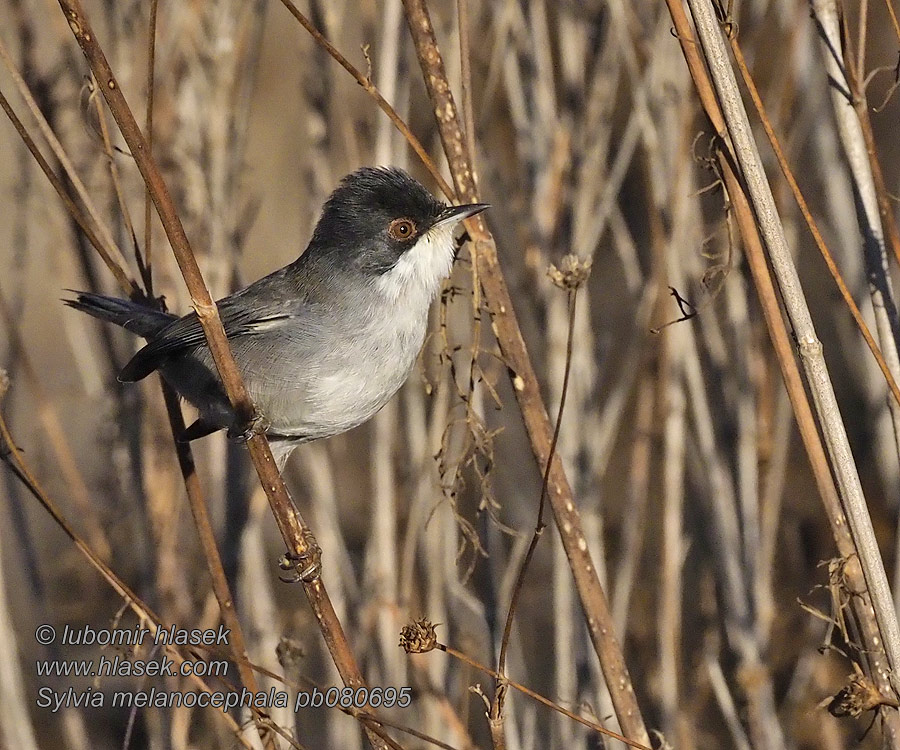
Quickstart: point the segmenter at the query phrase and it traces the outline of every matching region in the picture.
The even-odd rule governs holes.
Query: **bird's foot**
[[[279,567],[290,575],[279,576],[281,580],[287,583],[311,583],[318,579],[321,573],[321,550],[309,528],[304,527],[303,532],[306,548],[303,553],[289,552],[285,553],[279,561]]]
[[[238,443],[245,443],[257,435],[264,434],[268,429],[271,423],[261,413],[257,412],[248,420],[234,424],[227,430],[227,436],[229,440]]]

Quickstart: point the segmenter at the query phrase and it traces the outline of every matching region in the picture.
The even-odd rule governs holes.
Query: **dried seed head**
[[[298,640],[285,637],[282,637],[279,642],[276,648],[276,657],[281,667],[293,671],[299,670],[300,665],[306,654],[302,645]]]
[[[591,259],[582,260],[573,254],[568,254],[562,258],[559,268],[551,263],[547,273],[553,284],[561,289],[568,291],[576,289],[582,285],[589,277],[592,263]]]
[[[433,650],[437,645],[437,641],[435,625],[425,617],[405,626],[401,630],[399,645],[408,653],[424,653]]]
[[[868,678],[861,674],[850,675],[849,683],[836,694],[828,705],[828,710],[833,716],[840,717],[847,716],[856,717],[881,705],[896,706],[896,701],[884,696]]]

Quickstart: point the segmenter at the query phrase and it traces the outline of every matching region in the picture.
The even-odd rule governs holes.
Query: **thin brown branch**
[[[37,104],[28,86],[20,74],[4,44],[0,41],[0,57],[7,68],[19,92],[36,122],[43,136],[69,178],[74,189],[93,222],[94,233],[102,240],[102,251],[99,242],[95,245],[119,283],[130,296],[136,291],[136,286],[129,278],[126,269],[127,265],[106,224],[102,221],[89,192],[81,180],[70,159]],[[4,107],[8,114],[12,111]],[[23,131],[17,126],[21,136]]]
[[[206,500],[196,470],[190,444],[177,439],[185,431],[185,426],[178,395],[165,381],[160,380],[162,392],[170,425],[177,458],[187,493],[188,501],[209,573],[214,594],[219,605],[220,614],[224,623],[230,630],[229,646],[244,686],[251,692],[258,692],[259,688],[254,672],[250,667],[243,630],[236,612],[226,576],[218,550]],[[270,750],[277,748],[269,727],[257,720],[257,727],[264,746]]]
[[[156,29],[158,13],[158,0],[151,0],[149,9],[147,80],[147,95],[145,125],[145,134],[148,152],[152,155],[153,143],[153,123],[155,84]],[[138,263],[148,296],[153,298],[152,265],[152,199],[149,190],[145,192],[144,211],[144,250],[143,259],[138,252]]]
[[[864,77],[861,71],[857,72],[849,64],[846,68],[847,83],[851,96],[851,102],[858,117],[874,183],[881,223],[896,260],[900,264],[900,228],[897,224],[889,191],[888,192],[877,150],[864,88],[862,84]],[[847,50],[847,58],[852,54],[852,50]]]
[[[488,303],[492,322],[538,463],[543,467],[550,463],[550,501],[583,607],[589,614],[587,621],[590,636],[598,655],[623,729],[650,743],[636,700],[622,652],[615,635],[608,604],[587,545],[580,517],[560,459],[548,462],[552,430],[540,390],[499,264],[495,244],[482,219],[477,217],[465,223],[475,245],[475,257]],[[415,39],[425,39],[416,45],[425,80],[437,114],[442,138],[454,178],[457,201],[478,201],[464,141],[427,12],[423,6],[406,2],[407,17]],[[369,81],[336,50],[288,0],[281,1],[314,38],[377,102],[408,140],[447,196],[452,197],[455,193],[440,177],[436,169],[407,127]],[[431,78],[432,72],[440,72],[440,77]]]
[[[369,77],[364,75],[337,50],[290,0],[280,0],[287,9],[320,46],[344,68],[370,96],[374,98],[382,110],[402,134],[435,180],[442,192],[450,199],[454,199],[454,191],[443,178],[422,144],[388,102],[383,97]]]
[[[138,286],[129,276],[123,265],[114,260],[111,253],[101,241],[84,212],[74,202],[60,179],[40,151],[21,121],[15,113],[5,96],[0,91],[0,105],[42,171],[62,201],[67,211],[94,247],[118,283],[123,292],[131,298],[139,293]]]
[[[133,245],[138,262],[140,268],[140,255],[138,250],[137,239],[129,210],[123,194],[119,171],[115,158],[116,152],[112,142],[102,100],[98,93],[95,79],[85,85],[89,87],[89,101],[93,103],[96,112],[105,155],[116,199],[126,232]]]
[[[571,371],[577,292],[577,287],[568,291],[568,324],[565,365],[559,406],[549,452],[549,458],[543,474],[536,524],[528,548],[524,557],[514,585],[504,627],[497,664],[497,672],[500,676],[499,683],[505,679],[506,669],[506,659],[515,615],[523,588],[526,575],[538,543],[546,526],[544,519],[550,469],[555,456],[559,438]],[[491,710],[491,719],[498,723],[502,721],[504,691],[497,688]]]
[[[254,673],[250,667],[244,636],[218,550],[206,500],[196,471],[191,444],[178,440],[186,429],[177,393],[161,378],[160,383],[175,450],[192,514],[222,621],[230,630],[229,645],[244,686],[251,692],[259,692],[259,686]],[[121,186],[103,104],[95,89],[92,93],[115,192],[129,234],[132,239],[138,264],[149,296],[151,286],[147,268],[142,261],[135,234]],[[266,750],[277,750],[277,745],[270,725],[253,712],[257,731]]]
[[[497,680],[502,680],[507,685],[539,703],[594,731],[617,740],[638,750],[650,750],[649,747],[603,727],[599,724],[574,713],[525,686],[521,684],[502,676],[497,672],[471,658],[463,652],[441,643],[436,643],[434,647],[453,657],[481,671]]]
[[[176,439],[186,430],[178,396],[165,381],[161,381],[162,392],[172,433],[174,446],[186,490],[191,511],[198,533],[222,620],[230,632],[229,645],[244,686],[253,693],[259,690],[254,672],[249,666],[243,631],[236,612],[216,542],[201,484],[195,470],[191,446]],[[142,261],[136,237],[122,190],[105,112],[95,86],[91,94],[95,105],[104,147],[119,207],[134,245],[136,257],[148,297],[152,297],[152,281],[149,274],[149,266]],[[264,746],[270,750],[276,747],[271,729],[254,714],[259,734]],[[154,24],[156,0],[152,9]],[[153,120],[148,111],[148,119]]]
[[[468,151],[474,163],[476,158],[475,137],[475,126],[472,96],[472,83],[469,33],[469,0],[457,0],[461,69],[462,106],[467,146]]]
[[[25,379],[35,398],[37,414],[57,461],[61,473],[72,494],[74,505],[86,526],[88,537],[99,558],[106,562],[112,560],[112,549],[92,501],[87,483],[80,469],[57,410],[50,398],[24,341],[19,328],[1,290],[0,291],[0,316],[3,320],[8,339],[13,349],[13,354],[22,369]]]
[[[858,7],[858,14],[859,18],[856,65],[855,77],[858,81],[862,81],[865,77],[865,66],[866,44],[868,25],[868,0],[859,0]]]
[[[91,565],[121,598],[143,623],[147,623],[154,635],[159,628],[163,628],[162,621],[115,573],[97,553],[77,532],[44,489],[18,449],[3,415],[4,410],[0,409],[0,460],[7,465]],[[249,750],[251,746],[243,737],[240,728],[231,716],[224,712],[215,709],[214,714],[222,717],[237,740]],[[187,659],[174,645],[166,645],[166,652],[173,657],[174,664],[179,665]],[[191,671],[190,680],[206,693],[213,692],[203,679]],[[0,389],[0,403],[4,393]]]
[[[900,41],[900,22],[898,22],[898,18],[892,4],[891,0],[885,0],[885,4],[891,19],[893,29],[898,41]]]
[[[589,634],[600,661],[620,724],[626,735],[648,745],[649,739],[620,646],[614,632],[609,606],[588,547],[579,513],[560,458],[549,461],[552,429],[498,259],[495,243],[482,218],[475,217],[465,224],[474,244],[474,252],[494,331],[503,354],[534,453],[541,467],[550,465],[550,502],[586,617]],[[404,0],[408,23],[458,195],[460,201],[475,202],[478,196],[471,165],[453,97],[427,9],[422,0]]]
[[[88,62],[150,193],[186,284],[218,372],[230,402],[240,420],[249,425],[256,420],[255,409],[238,370],[215,305],[207,288],[165,182],[92,28],[78,0],[59,0],[59,4],[78,43]],[[263,434],[255,434],[247,440],[250,454],[280,531],[288,549],[286,561],[297,570],[332,657],[345,684],[356,687],[363,684],[363,680],[319,573],[318,559],[320,552],[311,532],[302,520],[287,491],[275,465],[268,442]],[[383,742],[370,734],[370,738],[376,746],[383,747]]]

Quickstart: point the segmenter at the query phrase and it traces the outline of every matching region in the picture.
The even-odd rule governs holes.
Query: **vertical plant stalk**
[[[443,178],[425,148],[390,104],[381,94],[368,76],[363,74],[338,51],[294,4],[291,0],[280,0],[291,14],[326,52],[351,75],[364,90],[378,102],[379,106],[403,135],[446,196],[452,198],[453,190]]]
[[[685,484],[687,428],[684,373],[684,337],[679,326],[675,326],[667,339],[668,356],[661,367],[660,380],[663,426],[663,451],[662,492],[663,496],[662,547],[660,564],[658,601],[659,611],[657,636],[660,670],[660,699],[662,707],[664,730],[669,741],[678,746],[681,710],[682,672],[680,666],[680,656],[683,646],[682,635],[684,623],[682,608],[684,585],[683,575],[685,555],[683,520],[685,497]]]
[[[560,400],[547,463],[543,475],[536,522],[530,542],[521,564],[513,589],[502,636],[497,664],[497,679],[495,693],[490,712],[490,726],[495,748],[506,745],[500,738],[503,733],[503,709],[506,693],[505,681],[507,652],[511,636],[514,618],[523,588],[526,575],[538,543],[546,527],[545,514],[550,468],[555,457],[560,433],[571,371],[575,320],[575,305],[577,298],[577,287],[568,290],[568,323],[565,365]]]
[[[869,167],[875,190],[875,198],[878,204],[878,210],[886,237],[891,246],[895,258],[900,264],[900,231],[895,216],[895,200],[888,190],[885,182],[878,155],[871,124],[870,109],[865,95],[866,79],[862,70],[856,73],[851,65],[845,69],[848,87],[851,98],[850,102],[856,111],[869,162]],[[847,40],[844,46],[848,51],[844,55],[852,54]],[[865,38],[864,29],[861,27],[860,41]],[[889,0],[888,7],[893,17],[893,11]],[[860,51],[860,60],[863,56]]]
[[[4,743],[22,750],[39,750],[34,724],[29,717],[29,709],[34,697],[29,696],[24,670],[20,670],[20,657],[22,648],[19,642],[22,633],[15,628],[12,610],[16,607],[14,596],[7,595],[7,588],[4,584],[0,589],[0,658],[0,721],[2,721]],[[0,557],[0,581],[6,581],[16,574],[4,570],[2,557]],[[5,386],[0,382],[0,401]],[[4,378],[6,374],[0,372],[0,378]]]
[[[475,217],[465,223],[474,245],[474,255],[492,322],[492,328],[505,362],[534,453],[541,468],[550,464],[548,497],[577,588],[591,640],[598,656],[620,725],[625,735],[649,746],[649,738],[614,628],[608,603],[590,554],[581,519],[560,458],[549,462],[552,428],[499,263],[495,243],[482,218]],[[424,0],[404,0],[407,18],[429,97],[433,106],[444,149],[460,202],[478,201],[471,163],[452,94]]]
[[[763,237],[788,316],[793,327],[802,363],[831,461],[831,465],[848,519],[890,667],[890,679],[896,690],[900,665],[900,634],[887,579],[844,426],[822,352],[780,221],[727,54],[715,10],[710,0],[688,0],[707,65],[721,105],[726,125],[756,218],[756,222]]]
[[[26,83],[17,69],[5,45],[0,40],[0,57],[7,68],[20,94],[37,122],[38,128],[71,181],[72,186],[93,221],[93,228],[103,243],[97,245],[98,251],[123,288],[128,288],[130,283],[132,292],[137,288],[129,280],[124,269],[127,265],[122,254],[105,224],[100,218],[100,214],[93,201],[89,192],[75,169],[71,160],[38,106]]]
[[[243,632],[237,615],[216,543],[215,536],[201,484],[197,474],[190,444],[178,441],[177,437],[185,431],[185,426],[178,395],[167,382],[160,380],[167,414],[172,431],[174,445],[180,470],[182,474],[191,511],[222,619],[231,632],[228,644],[231,650],[244,686],[251,692],[258,692],[259,686],[250,663]],[[272,730],[254,716],[260,737],[267,750],[277,750],[277,745]]]
[[[109,250],[101,239],[101,233],[95,232],[98,222],[94,221],[93,215],[85,213],[74,201],[60,178],[53,170],[1,91],[0,92],[0,106],[12,124],[63,203],[64,207],[90,243],[96,250],[124,293],[130,297],[137,294],[139,290],[138,286],[130,277],[124,263],[120,263],[116,258],[121,256],[117,249]]]
[[[476,160],[475,141],[475,121],[473,108],[471,87],[472,83],[469,32],[469,0],[456,0],[458,16],[458,27],[460,50],[462,101],[463,117],[467,149],[472,160]]]
[[[37,478],[23,458],[0,409],[0,460],[10,469],[90,564],[134,613],[142,625],[147,625],[154,637],[159,629],[164,627],[161,619],[144,602],[139,596],[126,585],[69,523],[50,496],[45,492]],[[245,747],[250,747],[242,735],[241,728],[227,712],[218,711],[213,712],[222,719],[238,741]],[[196,660],[196,654],[190,654],[187,658],[175,645],[167,645],[164,652],[171,656],[177,667],[187,660]],[[213,689],[193,671],[188,679],[205,693],[212,694]],[[0,379],[0,402],[4,394],[4,384]]]
[[[780,167],[820,253],[839,290],[842,297],[884,377],[895,402],[896,407],[900,408],[900,388],[897,383],[899,372],[892,370],[874,339],[839,270],[836,263],[823,238],[804,198],[773,128],[753,79],[747,66],[737,38],[731,37],[731,48],[743,80],[749,92]]]
[[[176,451],[191,509],[195,521],[223,621],[231,633],[229,644],[243,684],[252,692],[258,692],[258,685],[246,651],[243,633],[235,610],[217,548],[202,489],[194,469],[194,463],[190,446],[174,439],[185,430],[177,395],[163,380],[162,387]],[[72,456],[65,443],[60,443],[61,428],[55,420],[55,412],[42,407],[41,411],[47,434],[58,456],[61,465],[90,530],[93,547],[104,560],[109,560],[111,554],[109,545],[90,508],[84,504],[88,495],[84,482],[74,465]],[[130,236],[135,237],[128,215],[114,158],[114,154],[100,97],[95,97],[95,103],[103,141],[117,198]],[[36,392],[41,403],[47,402],[26,352],[20,346],[26,373]],[[267,748],[275,749],[274,738],[269,727],[259,721],[259,715],[253,715],[261,739]],[[148,296],[152,296],[148,266],[144,266],[136,243],[137,261]],[[11,324],[3,299],[0,294],[0,310]]]
[[[638,750],[650,750],[650,748],[605,728],[596,722],[571,711],[520,683],[507,679],[506,683],[512,688],[542,705],[606,737],[610,737]],[[424,638],[422,643],[417,645],[400,643],[410,653],[423,653],[428,651],[432,648],[439,650],[467,665],[496,679],[501,678],[498,673],[473,659],[465,653],[436,640],[436,634],[432,633],[434,640],[424,644]],[[435,628],[429,621],[423,620],[406,627],[412,632],[421,626]]]
[[[88,63],[150,192],[189,292],[217,369],[230,402],[240,419],[251,425],[256,417],[255,409],[238,370],[215,305],[206,286],[169,192],[137,123],[78,0],[59,0],[59,4]],[[288,549],[286,559],[298,572],[330,653],[345,684],[354,688],[364,684],[345,635],[318,572],[319,549],[311,532],[302,520],[287,491],[275,465],[268,442],[263,434],[255,434],[247,440],[250,454],[280,531]],[[369,739],[378,747],[384,747],[384,742],[369,730]]]
[[[150,0],[149,21],[148,27],[147,94],[145,125],[145,134],[148,152],[152,157],[153,134],[153,122],[155,83],[156,32],[158,13],[158,0]],[[153,299],[152,270],[152,198],[148,189],[145,193],[144,210],[144,250],[143,257],[136,249],[136,257],[148,296]]]
[[[716,156],[743,241],[745,253],[786,389],[822,503],[829,521],[838,553],[846,562],[842,572],[848,590],[854,593],[849,600],[860,628],[862,644],[870,669],[870,675],[882,692],[889,694],[892,690],[880,633],[873,611],[854,542],[836,490],[826,455],[793,353],[791,338],[786,328],[777,296],[765,258],[762,241],[730,151],[720,147]],[[680,0],[667,0],[674,27],[704,110],[724,143],[726,137],[724,120]],[[889,712],[886,727],[895,749],[900,747],[900,721],[896,712]]]
[[[831,0],[812,0],[811,5],[820,37],[820,47],[825,69],[831,84],[829,88],[839,137],[848,163],[851,179],[858,197],[857,216],[863,243],[862,247],[879,342],[885,362],[895,381],[900,381],[900,355],[897,342],[898,327],[896,301],[890,278],[885,234],[880,215],[879,200],[866,140],[855,103],[863,95],[855,90],[854,81],[860,80],[861,69],[851,78],[852,64],[842,57],[842,45],[836,4]],[[895,445],[900,445],[900,405],[894,398],[888,398],[888,405],[894,429]],[[861,64],[864,52],[860,48],[859,59]]]
[[[87,483],[80,469],[65,429],[28,350],[19,327],[0,289],[0,314],[14,358],[18,360],[28,387],[32,390],[37,406],[36,411],[56,460],[59,471],[71,493],[74,507],[81,517],[92,547],[104,562],[112,560],[112,548],[93,504]]]

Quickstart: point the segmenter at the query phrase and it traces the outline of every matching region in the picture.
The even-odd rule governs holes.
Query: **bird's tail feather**
[[[174,315],[156,310],[149,307],[129,300],[86,292],[72,292],[77,295],[75,299],[63,300],[65,304],[99,319],[109,321],[145,338],[151,339],[160,331],[176,319]]]

